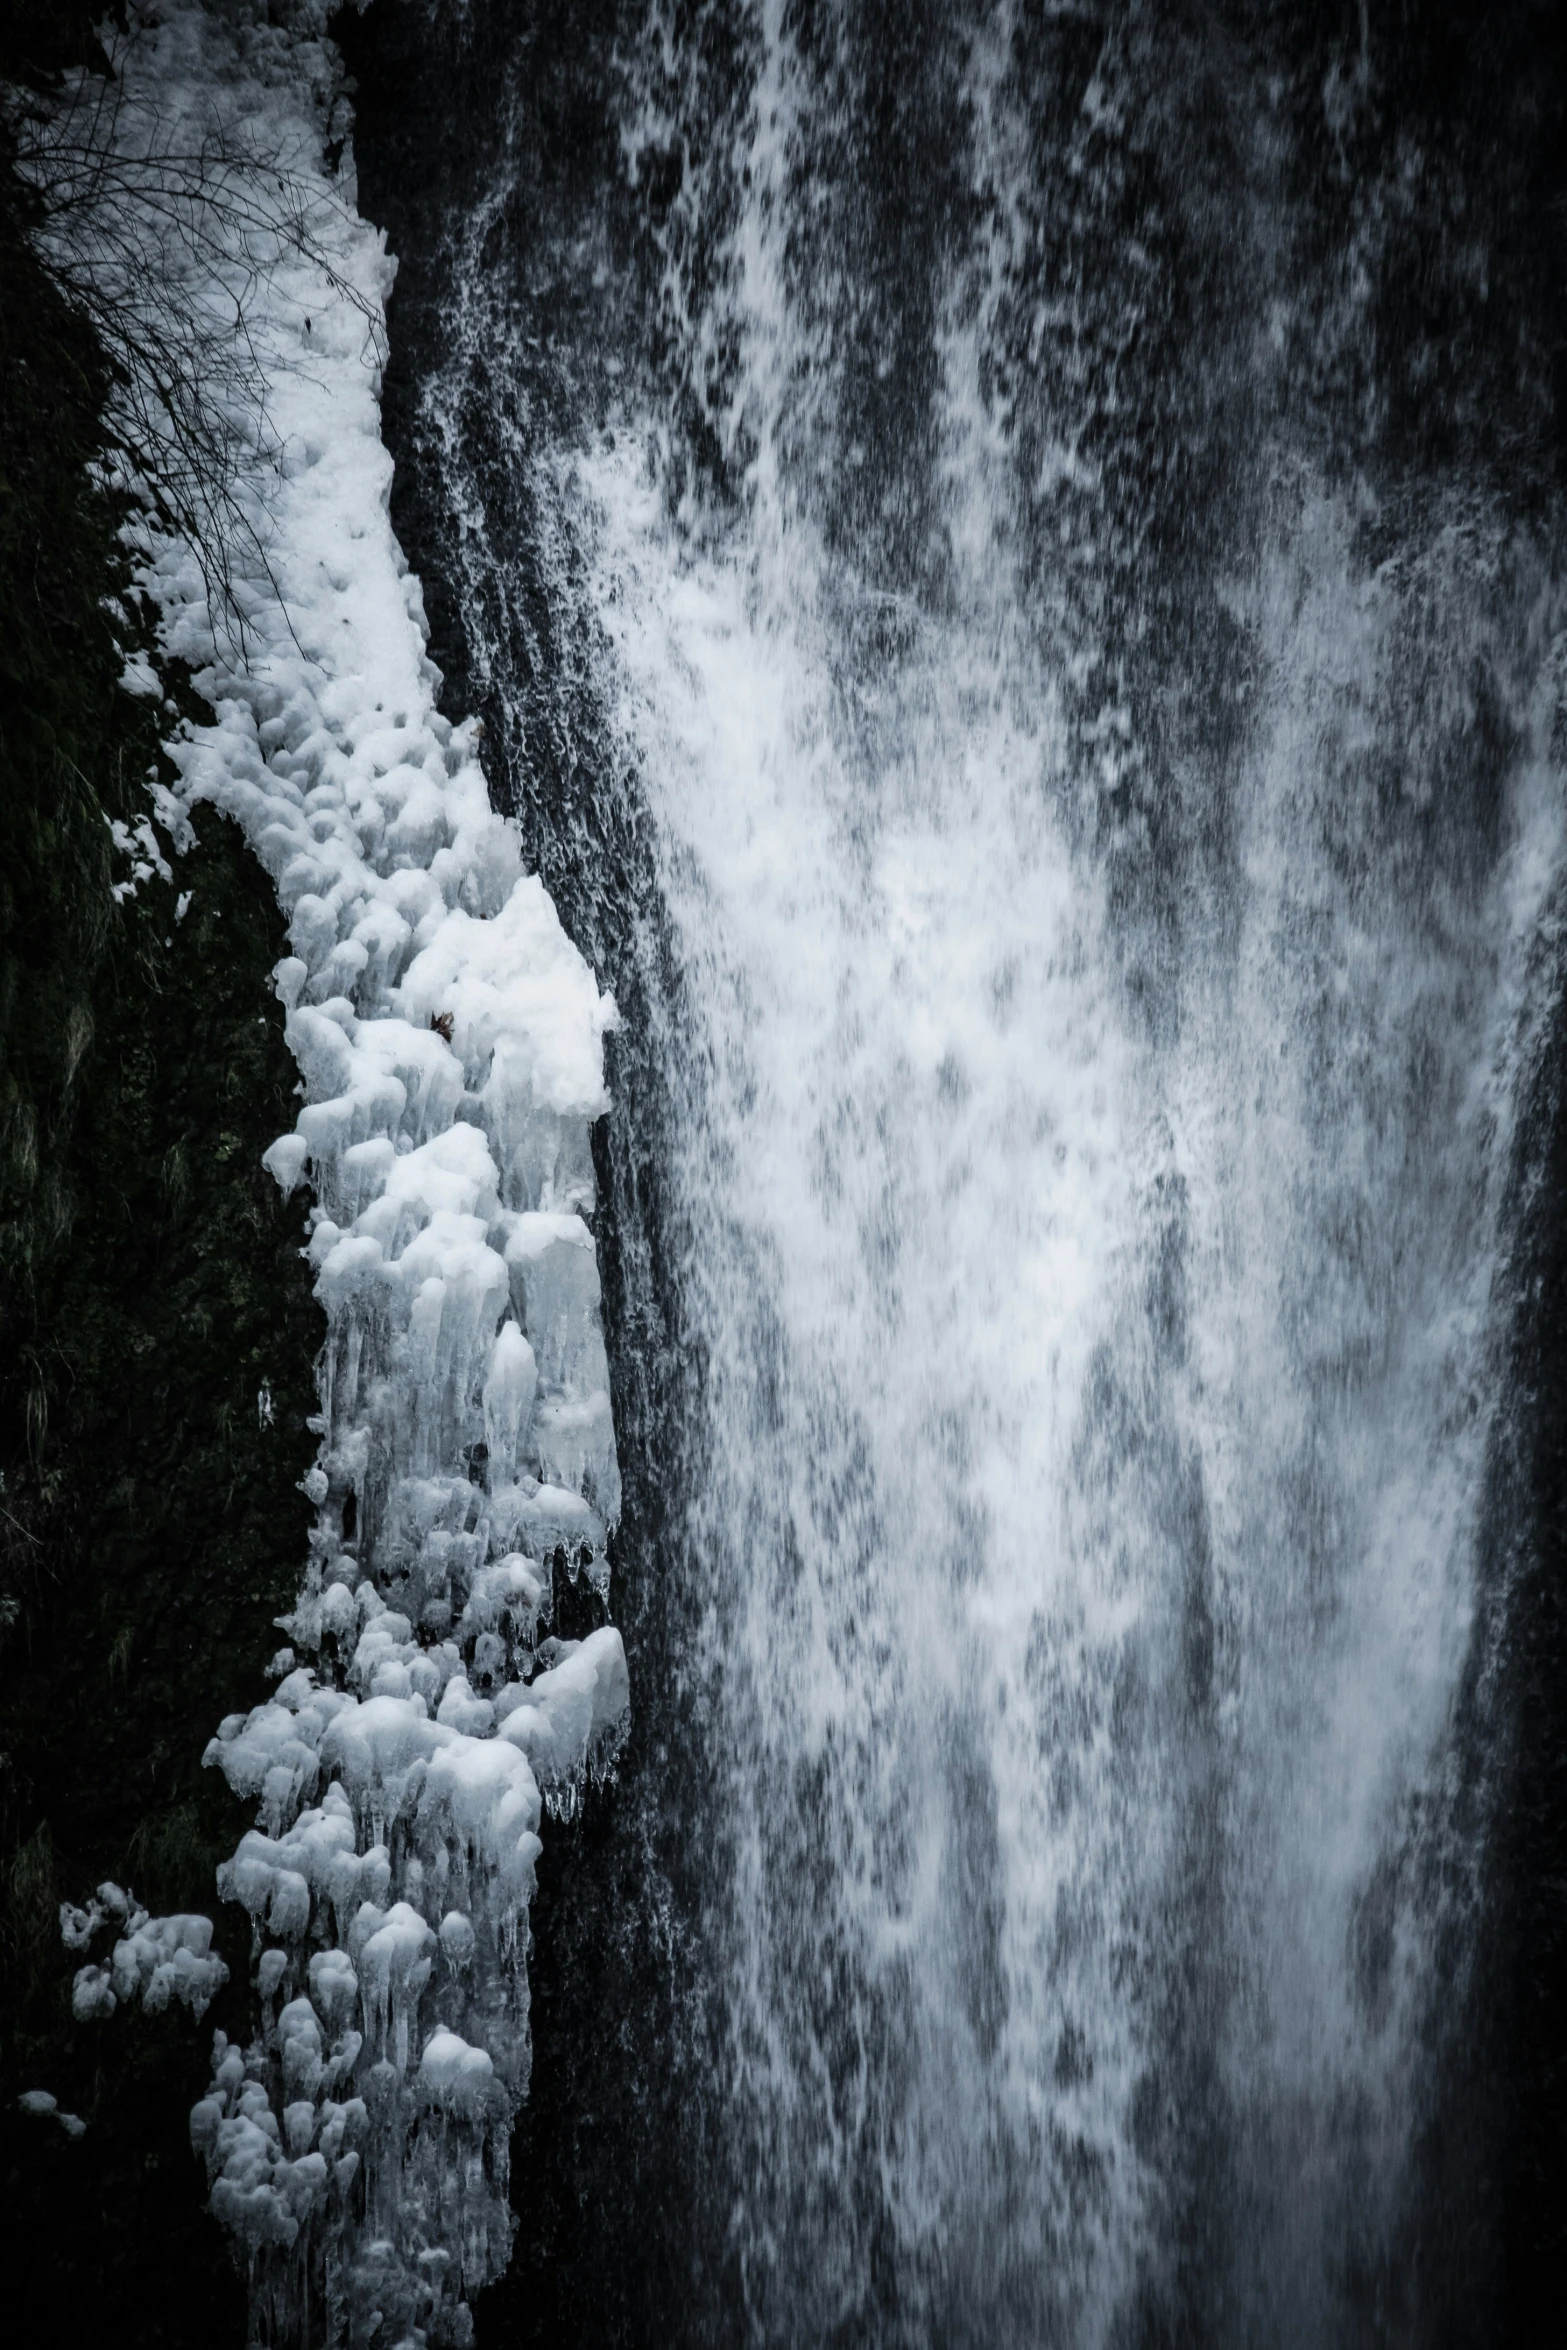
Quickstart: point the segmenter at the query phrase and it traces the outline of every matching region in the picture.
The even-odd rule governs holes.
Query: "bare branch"
[[[364,321],[368,363],[383,361],[380,307],[345,276],[333,255],[346,206],[322,194],[321,181],[262,151],[249,127],[232,125],[213,109],[198,119],[168,113],[123,75],[123,45],[109,76],[77,73],[49,98],[19,88],[0,93],[18,167],[41,201],[36,243],[66,296],[92,322],[112,375],[107,421],[111,459],[157,525],[188,544],[200,569],[215,630],[245,643],[245,575],[278,595],[267,554],[266,476],[280,474],[286,459],[269,416],[268,383],[299,364],[297,333],[280,334],[279,287],[301,268],[316,282],[315,306],[344,303]]]

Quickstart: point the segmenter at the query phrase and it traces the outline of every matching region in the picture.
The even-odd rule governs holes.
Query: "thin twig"
[[[219,121],[208,121],[194,138],[115,74],[78,75],[53,103],[14,89],[4,100],[17,165],[41,201],[35,240],[63,292],[95,329],[112,377],[106,437],[126,487],[155,522],[190,547],[202,576],[213,627],[246,643],[243,573],[258,570],[293,631],[265,541],[265,480],[284,460],[269,413],[269,379],[298,361],[272,347],[262,296],[282,264],[303,262],[324,278],[326,293],[358,312],[377,363],[385,359],[379,306],[344,275],[326,241],[338,209],[319,183],[264,155]]]

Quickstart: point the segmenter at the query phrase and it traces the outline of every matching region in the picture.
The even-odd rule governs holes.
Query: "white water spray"
[[[690,1495],[687,1541],[711,1579],[705,1665],[730,1849],[712,1933],[726,1969],[733,2246],[756,2339],[1115,2339],[1206,2198],[1228,2199],[1234,2290],[1286,2340],[1327,2338],[1338,2248],[1393,2222],[1414,2119],[1436,1913],[1466,1865],[1440,1845],[1447,1743],[1474,1603],[1481,1482],[1496,1408],[1494,1295],[1515,1101],[1538,1041],[1529,986],[1563,853],[1546,567],[1489,521],[1442,529],[1398,571],[1357,571],[1345,500],[1310,478],[1232,594],[1264,681],[1234,796],[1234,857],[1191,881],[1156,1021],[1134,1003],[1114,856],[1081,815],[1135,727],[1125,707],[1069,734],[1063,702],[1095,648],[1029,611],[1089,607],[1049,575],[1030,589],[1014,559],[1029,530],[986,339],[1021,261],[1006,12],[964,49],[981,223],[940,289],[936,455],[949,599],[938,612],[843,536],[834,509],[874,451],[851,444],[823,157],[844,152],[847,65],[819,26],[804,60],[778,11],[764,12],[735,214],[705,272],[723,319],[691,318],[682,258],[700,233],[701,171],[667,237],[666,307],[693,354],[738,348],[711,419],[722,447],[752,452],[738,516],[666,498],[625,449],[661,445],[654,417],[581,467],[624,743],[655,825],[660,884],[694,1032],[675,1045],[674,1220],[692,1235],[680,1289],[706,1369],[703,1489]],[[1433,778],[1444,742],[1473,728],[1476,663],[1501,680],[1507,747],[1491,833]],[[635,91],[627,151],[678,145],[682,87],[666,41]],[[1052,418],[1055,474],[1092,505],[1079,416]],[[1116,116],[1110,63],[1082,101],[1095,129]]]

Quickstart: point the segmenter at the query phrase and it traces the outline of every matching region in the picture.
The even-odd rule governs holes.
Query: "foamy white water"
[[[777,2182],[811,2171],[826,2136],[848,2192],[857,2166],[879,2160],[909,2237],[955,2223],[1005,2141],[1063,2128],[1107,2157],[1132,2058],[1125,2002],[1098,1998],[1122,1904],[1154,1863],[1160,1825],[1104,1767],[1116,1659],[1145,1631],[1148,1596],[1083,1507],[1073,1467],[1085,1388],[1139,1271],[1138,1165],[1148,1152],[1146,1068],[1117,1014],[1098,889],[1075,871],[1044,792],[1052,745],[1010,719],[1005,679],[927,642],[875,698],[871,757],[847,745],[826,632],[811,610],[750,605],[743,565],[682,564],[649,499],[603,471],[593,486],[619,535],[604,547],[604,607],[629,679],[625,717],[661,827],[667,900],[704,1019],[679,1165],[718,1447],[711,1488],[694,1498],[694,1544],[713,1567],[712,1670],[732,1711],[740,2086],[769,2113],[757,2159]],[[1056,2040],[1074,2007],[1095,2048],[1093,2085],[1055,2086]],[[907,2034],[911,2080],[893,2101],[867,2037]],[[818,2019],[798,2013],[799,1974],[843,1970]],[[850,2230],[820,2313],[854,2287]],[[1076,1984],[1042,2010],[1048,1978]]]
[[[711,1896],[725,1967],[735,2253],[756,2338],[806,2341],[878,2326],[891,2338],[1115,2340],[1170,2279],[1183,2237],[1224,2232],[1235,2301],[1281,2341],[1327,2338],[1341,2246],[1394,2223],[1419,2102],[1432,1947],[1473,1863],[1445,1828],[1452,1720],[1474,1609],[1482,1477],[1495,1419],[1496,1285],[1514,1100],[1538,1044],[1528,982],[1562,858],[1562,800],[1537,662],[1550,592],[1527,552],[1488,602],[1489,529],[1440,533],[1409,570],[1358,570],[1350,507],[1309,475],[1232,592],[1260,662],[1259,717],[1231,794],[1223,866],[1194,862],[1153,1005],[1131,984],[1147,930],[1116,898],[1118,842],[1084,826],[1084,745],[1061,715],[1083,640],[1032,632],[1014,554],[1027,529],[985,351],[1019,251],[1004,11],[964,51],[982,222],[941,288],[937,468],[951,601],[940,610],[834,534],[830,464],[846,462],[842,366],[802,251],[825,204],[801,157],[833,140],[831,77],[764,11],[738,207],[709,278],[740,355],[712,417],[725,446],[752,451],[738,510],[669,504],[637,455],[659,432],[646,418],[579,470],[623,741],[648,805],[690,1029],[677,1033],[672,1187],[690,1248],[679,1277],[706,1379],[687,1540],[707,1580],[711,1744],[732,1844]],[[1512,755],[1482,854],[1423,771],[1481,653],[1507,677]],[[670,229],[666,297],[701,371],[723,339],[680,275],[692,218]],[[627,147],[679,125],[678,71],[666,49]],[[1050,462],[1093,494],[1064,413]],[[1097,740],[1114,759],[1134,720],[1107,705]],[[1394,740],[1406,765],[1392,793],[1373,765]]]

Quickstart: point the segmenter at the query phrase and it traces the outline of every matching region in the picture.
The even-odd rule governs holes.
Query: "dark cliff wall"
[[[174,708],[120,689],[125,652],[151,639],[117,534],[122,512],[90,474],[103,446],[104,361],[28,245],[36,205],[0,154],[0,1449],[0,2195],[10,2247],[7,2322],[28,2340],[219,2344],[244,2340],[244,2293],[205,2202],[185,2118],[205,2083],[211,2025],[242,2022],[247,1949],[224,1927],[234,1986],[200,2028],[184,2012],[75,2024],[57,1910],[111,1876],[156,1911],[214,1908],[213,1871],[242,1822],[199,1758],[221,1715],[255,1700],[304,1556],[316,1315],[300,1250],[303,1220],[259,1167],[259,1154],[294,1118],[294,1071],[266,980],[285,943],[271,887],[232,826],[208,811],[186,856],[157,835],[170,870],[115,902],[132,862],[112,845],[109,821],[140,822]],[[17,2110],[18,2093],[45,2088],[88,2124],[81,2139]],[[0,73],[38,57],[18,18]],[[183,681],[168,676],[168,693],[194,711]]]
[[[615,1786],[546,1832],[530,1932],[534,2068],[513,2144],[512,2183],[521,2225],[511,2270],[478,2305],[480,2342],[662,2345],[693,2338],[726,2289],[722,2268],[728,2185],[714,2150],[700,1910],[716,1857],[686,1662],[703,1600],[685,1578],[679,1514],[698,1470],[688,1455],[702,1368],[680,1329],[680,1232],[671,1229],[663,1167],[672,1112],[660,1024],[679,1002],[634,781],[620,772],[599,701],[601,654],[551,467],[552,452],[601,427],[620,371],[639,366],[650,301],[644,226],[619,176],[613,57],[631,22],[618,0],[547,0],[543,6],[430,9],[398,3],[334,22],[354,84],[360,205],[398,256],[382,429],[396,460],[391,517],[425,592],[447,716],[479,715],[492,798],[519,821],[525,854],[623,1018],[605,1053],[612,1109],[594,1136],[600,1200],[595,1226],[624,1504],[612,1552],[612,1608],[632,1663],[632,1727]],[[456,284],[478,273],[482,299],[462,316]]]

